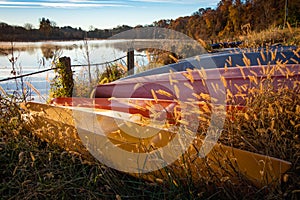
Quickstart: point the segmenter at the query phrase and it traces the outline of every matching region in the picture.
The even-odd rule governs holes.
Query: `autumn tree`
[[[39,30],[43,33],[48,37],[51,32],[52,28],[53,28],[51,23],[49,19],[42,18],[41,20],[40,18],[40,21]]]

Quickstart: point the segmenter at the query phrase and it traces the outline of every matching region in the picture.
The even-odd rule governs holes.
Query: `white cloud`
[[[154,3],[164,3],[181,4],[204,4],[202,5],[207,4],[205,5],[209,4],[213,4],[215,5],[220,1],[218,0],[209,0],[211,1],[203,0],[130,0],[131,2]]]
[[[42,0],[32,1],[4,0],[0,0],[0,7],[5,8],[86,8],[109,7],[134,7],[138,3],[144,3],[146,7],[147,4],[156,3],[160,3],[177,5],[186,4],[195,5],[199,6],[204,5],[205,7],[210,6],[216,6],[219,0],[210,0],[209,2],[206,0],[149,0],[117,0],[113,1],[103,0],[96,1],[98,0]]]
[[[48,0],[44,1],[0,1],[0,7],[5,8],[41,8],[45,7],[56,8],[86,8],[105,7],[128,7],[128,5],[120,3],[121,2],[111,1],[100,1],[80,0]]]

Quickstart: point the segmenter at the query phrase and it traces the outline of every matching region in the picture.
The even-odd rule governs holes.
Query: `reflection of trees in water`
[[[47,60],[51,61],[52,64],[61,56],[62,52],[62,50],[60,46],[49,44],[45,44],[40,47],[43,56],[39,61],[39,65],[45,67],[46,63]]]
[[[78,48],[78,46],[73,44],[67,45],[51,44],[51,42],[47,43],[45,43],[40,46],[38,44],[32,43],[28,43],[22,44],[18,43],[14,43],[14,50],[17,51],[22,52],[26,52],[31,55],[35,54],[38,49],[41,49],[43,56],[47,59],[52,59],[56,52],[65,49],[70,51]],[[10,53],[11,49],[11,45],[9,44],[0,44],[1,45],[0,50],[0,55],[6,55]]]
[[[63,49],[71,51],[78,48],[79,47],[75,44],[70,45],[60,46],[61,49]]]
[[[42,53],[45,59],[52,59],[57,51],[60,49],[58,46],[46,44],[44,45],[42,45],[41,48]]]
[[[16,51],[20,53],[25,52],[26,52],[30,55],[32,55],[36,54],[37,49],[38,47],[33,45],[29,45],[23,44],[23,45],[18,43],[14,43],[14,51]],[[6,56],[11,53],[11,45],[3,45],[1,44],[0,52],[0,56]]]
[[[26,51],[29,55],[33,55],[36,54],[36,50],[38,50],[36,48],[32,46],[28,46],[26,49]]]
[[[4,46],[0,48],[0,55],[9,56],[7,55],[11,54],[12,50],[12,46]],[[26,48],[24,47],[16,47],[14,43],[13,46],[14,44],[13,51],[22,52],[22,51],[26,51]]]
[[[110,40],[88,40],[88,44],[83,44],[85,43],[80,41],[66,42],[56,42],[30,43],[15,43],[15,50],[20,52],[25,51],[29,54],[33,55],[38,53],[38,61],[41,67],[46,65],[46,64],[59,57],[63,50],[72,51],[76,51],[76,56],[79,50],[79,56],[84,59],[84,63],[88,63],[86,56],[86,45],[88,45],[90,53],[94,51],[101,54],[101,52],[97,50],[101,47],[101,51],[106,51],[106,49],[119,51],[123,52],[127,52],[129,47],[133,47],[135,51],[139,53],[148,55],[148,61],[145,63],[159,63],[159,65],[173,63],[177,59],[186,58],[197,55],[201,54],[202,48],[199,49],[199,44],[196,42],[188,40],[176,39],[134,39],[136,40],[128,39],[115,39]],[[0,55],[4,55],[9,54],[11,48],[9,44],[2,43],[0,49]],[[40,56],[38,52],[42,52]],[[71,58],[75,60],[78,58]]]
[[[8,54],[5,49],[0,48],[0,55],[2,55],[6,56]]]
[[[103,47],[108,47],[105,42],[103,45],[102,43],[98,44],[100,43],[93,43],[88,40],[82,40],[83,42],[81,44],[77,44],[73,45],[73,49],[71,50],[76,49],[78,49],[82,51],[86,51],[86,46],[87,44],[85,44],[85,41],[87,41],[88,45],[90,49],[97,49]]]

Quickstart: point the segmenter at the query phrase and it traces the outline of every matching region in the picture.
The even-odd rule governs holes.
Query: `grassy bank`
[[[243,41],[243,45],[247,47],[251,47],[256,46],[254,47],[263,46],[276,44],[289,45],[294,45],[299,46],[300,44],[300,28],[293,28],[289,26],[288,27],[284,29],[280,29],[275,27],[259,32],[250,32],[246,35],[244,35],[237,38],[242,41]]]
[[[213,172],[209,178],[203,177],[202,182],[195,184],[187,178],[184,182],[171,173],[169,180],[154,182],[148,182],[142,179],[138,179],[118,171],[106,167],[95,160],[86,160],[76,152],[68,152],[60,147],[43,141],[26,130],[21,115],[23,111],[19,106],[19,100],[14,98],[1,96],[0,147],[0,172],[1,176],[0,189],[0,196],[4,199],[125,199],[297,199],[300,194],[300,150],[300,84],[295,80],[293,89],[283,88],[275,92],[271,87],[267,87],[262,90],[251,90],[252,98],[245,99],[249,108],[246,113],[235,111],[230,113],[225,123],[225,129],[219,141],[224,144],[253,152],[271,156],[291,162],[293,166],[282,179],[274,184],[259,188],[241,178],[238,182],[234,182],[215,179]]]
[[[24,111],[20,107],[21,100],[12,96],[8,97],[0,93],[0,178],[0,199],[119,199],[258,199],[299,199],[300,195],[300,89],[299,82],[295,80],[293,89],[282,88],[276,92],[270,87],[266,87],[261,90],[251,90],[252,98],[245,99],[249,108],[246,113],[238,111],[231,112],[226,119],[224,129],[219,141],[226,145],[249,151],[274,157],[288,161],[292,163],[292,168],[285,174],[281,180],[273,184],[260,188],[241,178],[236,184],[230,181],[215,179],[213,172],[210,179],[203,177],[202,182],[195,184],[187,178],[186,181],[180,180],[171,173],[172,178],[164,181],[150,182],[126,174],[107,167],[95,160],[85,160],[78,152],[69,152],[57,145],[45,142],[26,130],[24,120],[21,115]],[[286,44],[299,44],[299,29],[287,29],[280,32],[270,30],[265,32],[243,36],[243,41],[247,41],[249,46],[262,45],[279,42]]]

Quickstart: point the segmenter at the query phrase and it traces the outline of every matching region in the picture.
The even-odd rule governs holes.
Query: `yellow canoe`
[[[133,115],[110,110],[106,110],[63,106],[56,106],[31,102],[27,102],[23,107],[29,112],[23,116],[27,119],[27,128],[35,134],[49,142],[57,144],[69,151],[75,151],[80,153],[88,159],[94,157],[101,161],[112,161],[112,163],[105,163],[112,167],[142,178],[153,181],[158,180],[169,180],[170,172],[178,178],[182,180],[189,178],[196,183],[206,177],[213,177],[218,179],[222,182],[228,180],[237,182],[242,179],[247,179],[255,185],[261,187],[270,184],[278,183],[281,179],[282,175],[291,167],[291,163],[279,159],[234,148],[217,143],[217,144],[206,145],[207,149],[201,148],[204,143],[203,138],[199,136],[195,137],[184,153],[175,160],[172,161],[174,151],[171,147],[160,153],[161,161],[168,160],[164,168],[160,169],[160,165],[156,166],[158,162],[149,155],[149,160],[144,160],[140,158],[162,148],[169,145],[172,141],[178,139],[176,132],[166,129],[153,126],[146,126],[138,122],[137,118]],[[139,130],[144,130],[146,135],[148,130],[157,133],[143,137],[138,137]],[[133,134],[128,134],[128,129],[137,132]],[[144,163],[138,162],[151,162],[147,167]],[[143,167],[151,169],[146,171]],[[101,128],[101,133],[96,132]],[[180,138],[176,144],[180,144]],[[93,126],[96,122],[97,126]]]

